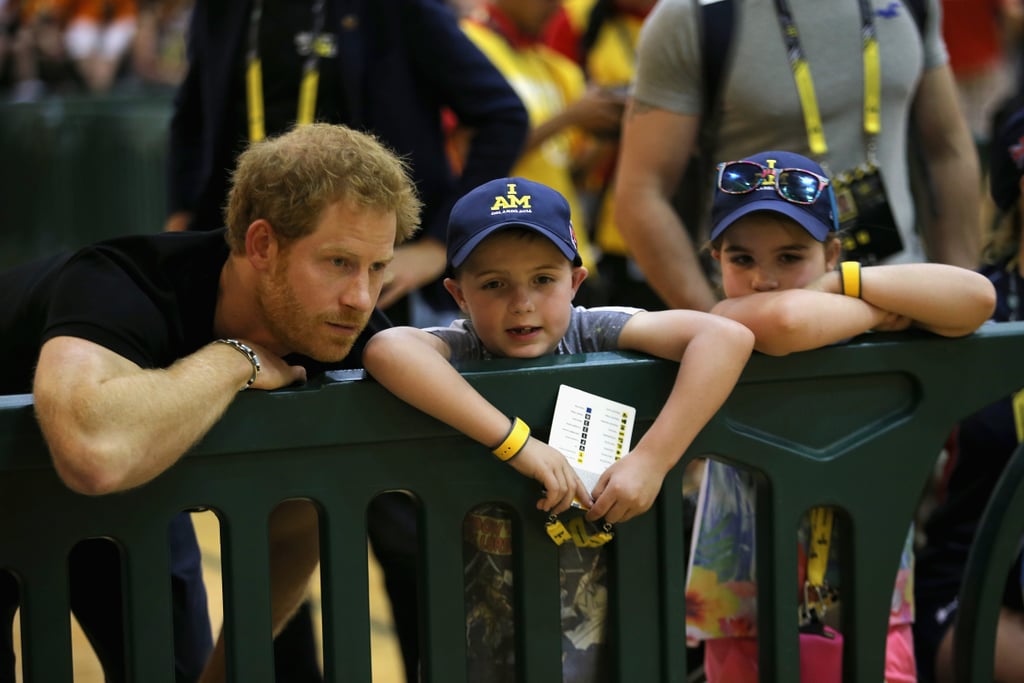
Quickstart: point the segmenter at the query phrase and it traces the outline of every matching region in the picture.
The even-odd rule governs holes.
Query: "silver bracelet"
[[[252,373],[246,384],[239,391],[244,391],[253,385],[261,369],[261,365],[258,357],[252,348],[245,344],[235,339],[229,338],[216,339],[215,342],[225,344],[237,350],[241,353],[248,359],[252,366]]]

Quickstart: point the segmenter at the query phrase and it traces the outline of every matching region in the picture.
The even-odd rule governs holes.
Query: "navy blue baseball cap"
[[[770,211],[793,219],[818,241],[825,241],[829,234],[839,230],[835,197],[830,181],[824,189],[812,176],[797,174],[786,174],[782,185],[778,182],[782,171],[788,169],[808,171],[822,179],[827,179],[823,168],[812,160],[798,154],[781,151],[768,151],[734,162],[719,165],[711,214],[711,240],[717,239],[726,229],[743,216],[759,211]],[[799,193],[806,193],[808,197],[818,194],[811,203],[803,204],[786,199],[780,190],[795,197]],[[737,188],[735,192],[723,191],[723,185]]]
[[[449,268],[459,268],[471,253],[486,237],[502,229],[519,226],[535,231],[547,238],[577,267],[582,264],[571,220],[570,207],[564,196],[548,186],[519,177],[511,177],[489,181],[471,190],[457,201],[451,210],[447,232],[447,259]]]

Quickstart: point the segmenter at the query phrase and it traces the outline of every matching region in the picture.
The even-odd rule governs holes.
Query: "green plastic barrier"
[[[33,103],[0,105],[0,226],[0,268],[28,259],[123,234],[160,232],[166,215],[165,163],[171,96],[103,96],[52,97]]]
[[[502,501],[516,510],[517,624],[520,681],[561,681],[557,550],[543,531],[543,515],[535,509],[537,486],[490,456],[485,448],[400,402],[358,372],[332,375],[297,389],[242,394],[208,436],[173,468],[140,489],[94,499],[72,493],[57,479],[35,425],[29,396],[0,398],[0,567],[16,574],[22,586],[25,680],[30,683],[72,680],[65,567],[68,552],[79,539],[106,535],[121,544],[127,576],[126,615],[132,680],[170,683],[172,646],[166,529],[171,516],[185,508],[211,507],[221,519],[225,608],[231,681],[272,682],[266,520],[280,500],[308,497],[319,505],[322,533],[322,583],[326,680],[371,681],[365,513],[368,502],[381,491],[404,489],[416,494],[420,506],[424,681],[455,683],[466,680],[461,527],[465,513],[483,501]],[[798,681],[795,530],[801,514],[813,505],[838,505],[849,522],[843,557],[845,682],[878,683],[882,678],[889,600],[906,530],[943,441],[956,420],[1024,384],[1024,322],[987,326],[971,337],[953,340],[921,335],[876,335],[839,347],[775,358],[754,357],[735,392],[685,456],[712,454],[760,472],[758,544],[762,681]],[[612,545],[609,637],[617,679],[625,682],[686,681],[682,466],[671,471],[655,509],[621,527]],[[560,383],[569,384],[637,407],[636,437],[651,425],[675,378],[672,364],[628,354],[606,353],[540,359],[528,362],[494,361],[462,368],[469,381],[506,413],[520,415],[544,437]]]
[[[1024,531],[1024,446],[1019,446],[1008,463],[987,506],[976,534],[968,559],[960,595],[957,619],[957,631],[954,639],[955,669],[958,680],[969,681],[993,681],[996,628],[1006,578],[1017,556]]]

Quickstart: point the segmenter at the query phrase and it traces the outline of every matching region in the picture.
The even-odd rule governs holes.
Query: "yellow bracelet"
[[[840,266],[842,294],[853,297],[860,298],[862,294],[861,281],[861,264],[856,261],[843,261]]]
[[[517,455],[523,448],[526,444],[530,436],[530,428],[524,421],[517,417],[513,419],[512,424],[508,433],[501,443],[491,451],[501,460],[506,462]]]

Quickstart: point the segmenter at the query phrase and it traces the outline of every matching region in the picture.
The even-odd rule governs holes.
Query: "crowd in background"
[[[0,0],[0,102],[29,102],[50,95],[120,92],[138,92],[141,88],[172,89],[179,84],[187,68],[186,39],[189,15],[195,0]],[[994,106],[1005,96],[1020,88],[1021,73],[1019,46],[1024,18],[1021,0],[942,0],[944,37],[957,83],[964,115],[979,142],[986,142]],[[543,43],[584,66],[580,43],[586,31],[589,11],[597,4],[646,6],[643,15],[655,3],[598,3],[594,0],[566,0],[544,33]],[[447,0],[454,12],[465,17],[479,16],[484,0]],[[601,75],[587,72],[591,83]]]
[[[186,68],[185,37],[192,0],[0,0],[0,88],[9,102],[31,102],[45,96],[84,93],[103,94],[111,92],[174,88],[179,84]]]

